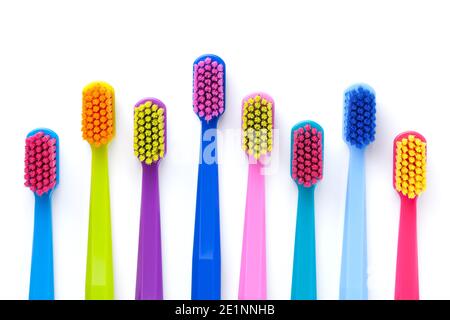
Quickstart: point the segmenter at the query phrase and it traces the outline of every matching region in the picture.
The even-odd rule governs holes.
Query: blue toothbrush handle
[[[367,248],[366,225],[365,179],[365,170],[364,149],[359,149],[352,147],[350,150],[350,157],[347,188],[346,207],[345,216],[343,244],[340,289],[340,298],[343,300],[367,300],[368,296],[367,277]]]
[[[314,193],[315,187],[306,188],[299,185],[299,191],[297,213],[296,234],[295,238],[294,259],[291,296],[291,300],[317,300],[316,277],[316,263],[315,240],[315,222]]]
[[[218,180],[218,170],[216,148],[216,120],[209,123],[202,122],[202,135],[201,162],[198,169],[197,199],[196,208],[192,272],[192,299],[197,300],[219,300],[221,297],[221,266],[220,243],[219,191]]]
[[[54,300],[54,286],[53,263],[52,227],[52,212],[50,195],[47,193],[41,196],[35,195],[35,207],[34,230],[32,254],[31,273],[30,279],[29,298],[31,300]]]

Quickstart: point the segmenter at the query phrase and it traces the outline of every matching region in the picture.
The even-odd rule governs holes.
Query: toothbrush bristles
[[[244,100],[242,107],[242,129],[243,133],[242,140],[242,148],[247,154],[257,160],[261,157],[271,152],[273,147],[273,100],[267,96],[262,94],[254,94]]]
[[[193,104],[194,112],[202,119],[209,121],[221,115],[225,109],[225,104],[224,100],[225,96],[224,87],[224,65],[214,60],[210,57],[206,57],[206,58],[197,62],[194,66],[194,79]]]
[[[154,101],[146,100],[137,105],[134,110],[134,152],[140,161],[149,165],[158,161],[164,157],[165,153],[165,122],[166,116],[165,111],[165,107]]]
[[[292,177],[297,183],[306,187],[310,187],[316,184],[322,177],[323,172],[322,139],[323,139],[322,132],[313,127],[309,124],[306,125],[297,129],[294,133],[292,144]]]
[[[57,178],[57,163],[56,159],[57,155],[56,146],[56,139],[45,133],[40,131],[31,136],[26,138],[25,155],[25,186],[29,187],[34,192],[40,196],[50,191],[56,186]]]
[[[345,92],[344,113],[344,136],[347,143],[360,149],[365,147],[375,140],[376,103],[374,91],[362,85],[360,85]]]
[[[422,193],[426,188],[426,142],[412,134],[411,134],[395,142],[395,186],[396,190],[411,199],[413,199]]]
[[[114,91],[112,87],[103,82],[94,82],[84,88],[83,92],[82,119],[82,126],[83,138],[95,147],[99,147],[108,144],[114,136]]]

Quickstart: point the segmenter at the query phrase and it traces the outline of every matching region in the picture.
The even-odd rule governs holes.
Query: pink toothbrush
[[[266,278],[266,250],[265,227],[265,192],[264,165],[265,161],[272,150],[272,143],[274,116],[274,101],[269,95],[262,93],[254,93],[244,98],[242,104],[242,145],[249,158],[248,180],[245,219],[241,264],[239,294],[239,299],[252,300],[262,300],[267,299]]]
[[[419,285],[417,239],[417,198],[426,189],[426,141],[424,137],[418,133],[410,131],[401,134],[394,139],[394,187],[399,194],[401,199],[401,206],[399,230],[396,274],[395,295],[395,300],[419,300]]]

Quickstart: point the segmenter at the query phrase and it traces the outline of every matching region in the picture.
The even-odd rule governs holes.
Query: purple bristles
[[[221,115],[224,111],[225,104],[224,99],[225,92],[224,87],[224,65],[214,60],[210,57],[206,57],[205,59],[201,60],[194,64],[194,79],[193,102],[194,112],[202,119],[209,121]]]

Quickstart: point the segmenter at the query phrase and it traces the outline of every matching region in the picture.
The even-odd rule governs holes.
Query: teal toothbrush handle
[[[292,280],[291,300],[317,300],[316,277],[316,263],[315,240],[315,217],[314,196],[315,186],[307,188],[299,185],[299,191],[297,213],[297,218],[295,242],[294,255],[294,262]]]
[[[54,300],[54,294],[53,256],[52,233],[52,219],[51,198],[50,194],[47,193],[41,196],[35,195],[35,213],[32,257],[29,296],[29,300]]]
[[[350,156],[348,178],[346,203],[342,257],[340,289],[340,299],[345,300],[368,300],[367,274],[367,247],[366,224],[365,180],[365,164],[364,149],[358,149],[352,146],[350,149]]]

